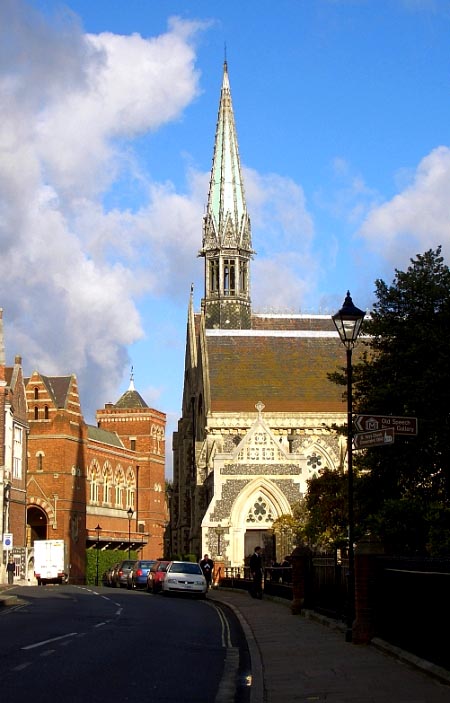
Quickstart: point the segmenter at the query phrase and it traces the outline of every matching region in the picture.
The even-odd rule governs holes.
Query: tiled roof
[[[252,330],[288,330],[337,331],[330,315],[302,315],[264,314],[252,314]]]
[[[134,390],[127,390],[120,398],[114,406],[116,408],[148,408],[148,406],[145,402],[141,396],[137,391],[133,389]]]
[[[57,408],[65,408],[71,383],[73,376],[52,377],[41,375],[41,378]],[[30,379],[29,377],[23,379],[26,386],[29,383]]]
[[[91,440],[97,441],[107,445],[124,448],[124,446],[122,442],[116,433],[105,430],[92,425],[88,425],[88,438]]]
[[[267,412],[345,412],[343,388],[330,382],[326,374],[346,365],[345,351],[337,334],[318,333],[308,336],[307,331],[290,334],[286,331],[284,334],[259,331],[235,334],[214,330],[206,335],[211,401],[211,410],[219,412],[254,412],[256,401],[263,401]]]

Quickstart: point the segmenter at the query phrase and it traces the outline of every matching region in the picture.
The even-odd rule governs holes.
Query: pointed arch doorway
[[[264,565],[268,566],[273,561],[275,552],[274,547],[274,536],[272,530],[268,529],[247,529],[244,536],[244,546],[245,562],[252,555],[256,546],[260,546],[263,554]]]
[[[27,509],[27,544],[32,547],[35,540],[43,540],[47,539],[48,529],[48,519],[46,513],[39,507],[34,506]]]

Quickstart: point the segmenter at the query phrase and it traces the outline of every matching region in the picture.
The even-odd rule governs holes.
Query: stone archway
[[[46,513],[41,507],[34,505],[27,508],[27,542],[28,546],[32,546],[35,540],[43,540],[47,539],[48,531],[48,518]]]
[[[291,514],[291,508],[285,495],[275,483],[266,477],[259,476],[258,478],[250,482],[238,496],[233,506],[230,517],[230,545],[228,554],[231,564],[236,566],[241,565],[253,550],[255,546],[261,546],[266,557],[268,564],[274,557],[274,552],[272,532],[272,523],[283,514]]]

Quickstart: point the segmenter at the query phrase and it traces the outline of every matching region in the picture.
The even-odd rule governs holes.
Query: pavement
[[[300,615],[292,615],[289,602],[265,597],[261,600],[251,598],[248,592],[219,588],[210,591],[207,597],[214,601],[219,601],[231,607],[239,618],[247,638],[252,664],[252,685],[250,697],[251,703],[295,703],[299,702],[360,703],[450,703],[450,672],[415,657],[380,640],[374,640],[368,645],[357,645],[345,642],[345,627],[324,618],[317,618],[310,611]]]
[[[248,643],[252,672],[250,703],[288,703],[307,702],[346,703],[450,703],[450,672],[376,639],[370,645],[355,645],[345,641],[345,626],[307,611],[299,615],[293,615],[288,601],[265,597],[261,600],[251,598],[247,592],[220,588],[209,590],[208,599],[226,604],[235,612],[241,623]],[[20,595],[10,587],[0,584],[0,608],[20,604]]]

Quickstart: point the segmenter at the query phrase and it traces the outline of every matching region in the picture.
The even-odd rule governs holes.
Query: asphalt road
[[[245,679],[250,673],[248,651],[240,625],[232,611],[212,601],[199,601],[184,597],[165,597],[138,591],[65,585],[57,586],[14,588],[24,603],[18,607],[1,609],[0,621],[0,698],[3,703],[32,701],[38,703],[50,701],[100,703],[107,701],[157,701],[161,703],[247,703],[250,694]]]

